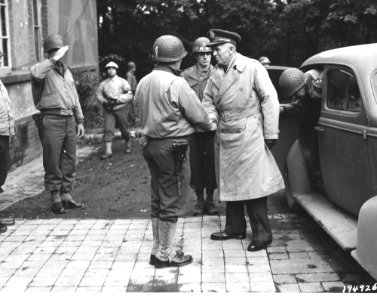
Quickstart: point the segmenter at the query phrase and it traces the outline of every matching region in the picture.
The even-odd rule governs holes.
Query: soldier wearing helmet
[[[128,129],[128,117],[131,106],[131,102],[133,98],[130,85],[125,79],[118,76],[117,71],[119,68],[116,63],[111,61],[105,67],[107,72],[108,78],[107,78],[101,82],[97,90],[97,98],[104,108],[104,132],[105,152],[101,157],[101,159],[108,159],[112,157],[112,141],[114,137],[115,124],[117,123],[124,139],[126,143],[125,153],[131,153],[131,146],[130,133]]]
[[[213,195],[217,186],[216,182],[214,158],[214,141],[215,131],[202,131],[198,130],[191,136],[190,145],[190,160],[191,178],[190,185],[195,191],[197,197],[197,201],[194,208],[194,216],[206,213],[210,215],[214,215],[218,214],[218,210],[214,202]],[[210,42],[208,38],[204,37],[199,37],[194,41],[192,51],[197,63],[193,66],[183,71],[181,75],[186,79],[190,86],[195,91],[201,102],[203,98],[203,92],[209,78],[213,74],[214,68],[211,64],[211,57],[212,49],[207,46]],[[204,188],[206,191],[206,198],[204,201]]]
[[[252,230],[252,240],[247,249],[249,251],[257,251],[266,248],[272,241],[272,234],[267,213],[267,196],[284,188],[284,183],[279,169],[269,149],[274,146],[278,138],[279,110],[279,104],[276,91],[265,68],[256,60],[243,56],[237,52],[237,44],[242,40],[238,33],[217,29],[209,31],[210,43],[217,65],[204,90],[203,104],[211,118],[215,119],[218,125],[215,140],[215,160],[219,201],[226,201],[226,223],[224,231],[216,232],[211,235],[211,240],[245,239],[247,226],[244,214],[245,206],[248,213]]]
[[[152,50],[152,60],[156,63],[152,72],[141,79],[137,87],[135,97],[139,107],[142,137],[140,141],[143,147],[143,154],[151,174],[151,216],[153,235],[153,243],[150,260],[151,264],[158,268],[187,265],[192,262],[192,257],[181,252],[173,252],[173,243],[179,215],[182,215],[187,199],[190,176],[189,157],[188,141],[195,130],[194,126],[206,130],[213,130],[216,125],[211,122],[198,97],[185,80],[180,75],[179,68],[183,59],[187,53],[180,39],[171,35],[163,35],[155,40]]]
[[[258,61],[264,66],[268,66],[272,63],[271,62],[268,57],[264,56],[262,56],[258,58]]]
[[[41,112],[37,122],[43,148],[43,163],[45,171],[45,189],[51,193],[52,211],[57,214],[66,213],[65,208],[70,208],[83,207],[83,204],[74,201],[70,193],[73,186],[76,155],[76,132],[78,137],[84,136],[84,119],[74,81],[72,74],[65,64],[61,60],[69,48],[63,44],[63,38],[59,35],[53,34],[48,36],[44,40],[44,50],[47,54],[48,58],[32,66],[31,71],[33,98],[36,108]]]
[[[128,70],[126,74],[126,79],[130,85],[132,93],[133,93],[134,96],[136,90],[137,84],[137,80],[135,74],[136,68],[136,64],[133,62],[131,61],[127,63],[127,68]],[[134,99],[130,102],[131,106],[130,112],[129,116],[133,124],[135,121],[135,119],[138,114],[137,103],[135,103]]]
[[[321,179],[318,176],[320,168],[318,157],[318,143],[317,132],[314,128],[317,124],[320,115],[322,96],[322,72],[316,69],[312,69],[304,73],[304,72],[296,68],[287,68],[281,75],[279,79],[279,84],[282,97],[292,101],[287,104],[281,104],[280,109],[281,115],[297,115],[299,120],[299,141],[304,153],[306,166],[312,183],[319,184]]]

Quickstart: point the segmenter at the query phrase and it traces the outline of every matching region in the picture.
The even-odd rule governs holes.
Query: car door
[[[331,201],[355,215],[357,215],[361,206],[368,198],[372,196],[372,187],[369,172],[368,155],[367,132],[367,120],[365,111],[356,76],[350,69],[340,66],[330,66],[324,69],[323,101],[321,115],[316,129],[318,130],[320,163],[323,183],[327,196]]]

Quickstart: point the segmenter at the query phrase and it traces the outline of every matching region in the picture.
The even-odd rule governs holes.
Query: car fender
[[[357,229],[357,248],[352,254],[362,267],[366,270],[377,280],[377,196],[374,196],[364,203],[361,208],[359,213]]]
[[[308,173],[306,167],[302,150],[299,140],[296,140],[291,147],[287,155],[286,164],[286,170],[285,174],[287,186],[289,186],[289,190],[292,196],[294,197],[301,194],[308,194],[313,192],[309,179]]]

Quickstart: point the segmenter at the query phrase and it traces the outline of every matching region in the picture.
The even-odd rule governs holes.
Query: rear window
[[[327,104],[328,108],[338,110],[355,112],[359,112],[361,108],[361,97],[359,88],[357,82],[356,77],[350,72],[346,70],[339,69],[335,70],[328,70],[328,83]]]

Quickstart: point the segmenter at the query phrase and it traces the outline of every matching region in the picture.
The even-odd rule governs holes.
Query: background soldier
[[[126,79],[128,82],[131,88],[133,95],[135,95],[136,88],[137,86],[137,80],[135,74],[136,69],[136,65],[134,62],[130,61],[129,63],[128,61],[127,68],[128,70],[126,74]],[[132,102],[130,102],[132,107],[129,114],[130,122],[138,126],[137,121],[138,111],[137,104],[133,98]]]
[[[7,90],[0,79],[0,193],[4,193],[2,187],[6,180],[10,164],[9,144],[10,136],[14,134],[14,123],[10,99]],[[0,233],[7,231],[7,226],[0,221]],[[0,57],[4,55],[0,50]]]
[[[103,106],[105,111],[104,114],[104,129],[105,153],[101,157],[101,159],[107,159],[112,157],[112,141],[114,137],[115,124],[117,123],[124,139],[126,142],[126,146],[125,153],[131,153],[131,145],[130,134],[128,130],[128,118],[130,106],[130,102],[132,101],[133,97],[129,83],[124,79],[117,75],[118,65],[114,62],[110,62],[105,66],[108,76],[108,78],[101,82],[97,91],[97,99]]]
[[[154,244],[152,248],[150,263],[159,268],[174,266],[182,266],[192,262],[192,257],[181,252],[174,253],[172,245],[176,229],[178,218],[181,214],[187,200],[187,194],[190,175],[189,161],[185,157],[188,151],[188,138],[195,130],[191,124],[210,131],[215,125],[209,120],[208,116],[195,93],[183,78],[179,76],[179,68],[183,58],[187,54],[182,43],[176,36],[165,35],[158,38],[153,45],[152,59],[157,63],[152,72],[140,80],[137,88],[135,97],[140,109],[139,113],[143,136],[141,140],[143,147],[143,154],[151,174],[151,214]]]
[[[262,56],[258,58],[258,61],[264,66],[268,66],[272,63],[271,62],[268,57],[264,56]]]
[[[52,211],[57,214],[66,213],[63,205],[67,208],[83,207],[83,205],[74,201],[70,194],[74,178],[73,174],[75,170],[76,156],[76,122],[77,124],[77,136],[81,138],[84,134],[84,119],[72,74],[67,67],[61,60],[68,49],[68,46],[64,46],[62,37],[59,35],[49,35],[44,41],[44,51],[48,54],[48,58],[39,63],[31,67],[32,85],[44,88],[39,98],[33,98],[37,109],[41,111],[39,123],[43,149],[43,163],[45,171],[45,189],[51,193]]]
[[[252,230],[252,240],[248,247],[248,251],[256,251],[266,248],[272,241],[272,233],[267,214],[267,196],[283,188],[284,184],[281,174],[269,149],[276,143],[278,136],[279,105],[277,94],[265,68],[257,61],[246,57],[236,52],[236,44],[242,39],[237,33],[214,29],[209,32],[213,54],[217,62],[216,69],[208,81],[204,94],[203,103],[212,118],[218,121],[218,127],[215,144],[215,162],[217,167],[218,187],[220,201],[226,201],[226,223],[225,230],[211,235],[212,240],[224,240],[232,238],[241,239],[246,238],[246,223],[244,215],[244,207],[246,206]]]
[[[216,187],[216,181],[214,159],[214,141],[215,131],[211,131],[203,132],[198,130],[191,136],[190,145],[190,149],[191,187],[196,191],[197,201],[194,210],[194,216],[202,214],[205,212],[210,215],[219,214],[213,198],[213,194]],[[211,57],[212,49],[208,47],[209,39],[205,37],[200,37],[194,41],[192,52],[197,62],[195,65],[185,70],[182,74],[202,102],[203,96],[203,92],[209,78],[215,68],[211,64]],[[204,187],[206,190],[206,200],[204,203]]]

